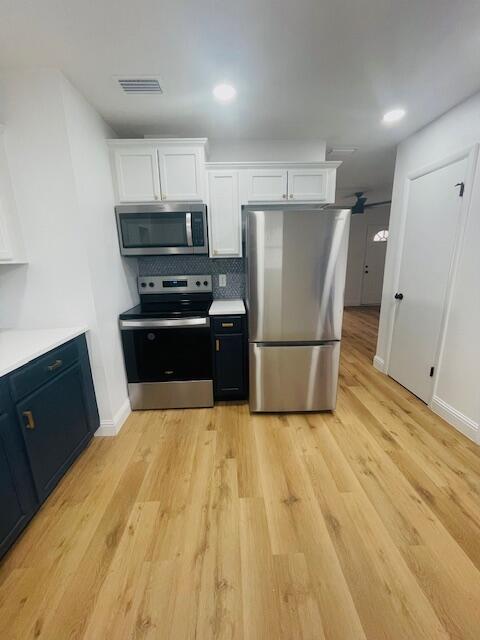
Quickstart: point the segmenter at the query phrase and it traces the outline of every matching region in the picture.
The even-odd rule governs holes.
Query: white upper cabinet
[[[317,162],[319,163],[285,163],[278,167],[273,167],[267,163],[265,167],[247,168],[242,172],[241,184],[242,202],[267,202],[272,203],[286,201],[294,201],[332,203],[335,201],[336,170],[339,163]]]
[[[287,200],[287,170],[281,168],[277,169],[260,169],[248,170],[246,174],[247,182],[247,194],[246,198],[248,202],[275,202]]]
[[[162,200],[167,201],[204,201],[205,159],[205,139],[147,139],[143,140],[109,140],[111,151],[117,203],[150,203]]]
[[[158,147],[162,199],[166,200],[187,201],[204,201],[204,156],[199,146],[191,147],[180,145],[167,145]]]
[[[335,185],[336,169],[292,169],[288,170],[288,200],[300,201],[334,202],[335,198]]]
[[[208,215],[209,219],[209,237],[210,257],[241,257],[242,253],[241,230],[241,207],[239,193],[239,180],[238,171],[220,170],[213,170],[208,172],[209,197]]]
[[[158,163],[157,148],[153,146],[139,144],[114,147],[113,152],[118,201],[123,203],[134,202],[154,202],[161,199],[160,178]]]

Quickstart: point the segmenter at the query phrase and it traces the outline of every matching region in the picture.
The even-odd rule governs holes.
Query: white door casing
[[[408,188],[403,246],[397,292],[403,296],[403,300],[397,300],[388,369],[388,374],[427,403],[431,401],[434,379],[429,370],[436,366],[455,249],[460,229],[460,216],[462,201],[457,184],[465,181],[468,165],[468,158],[463,156],[412,177],[408,183]]]

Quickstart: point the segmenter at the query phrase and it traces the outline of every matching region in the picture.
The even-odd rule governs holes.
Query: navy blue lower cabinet
[[[38,508],[38,504],[22,440],[14,414],[13,407],[8,397],[6,379],[1,379],[0,384],[0,558],[2,557],[22,531]]]
[[[85,336],[81,335],[0,379],[0,557],[8,550],[40,505],[45,500],[80,453],[88,444],[99,425],[99,419]]]
[[[76,363],[25,398],[17,406],[17,414],[22,431],[35,485],[39,498],[43,501],[56,485],[71,464],[92,437],[88,421],[81,367]]]
[[[240,316],[220,316],[214,318],[213,327],[214,371],[214,388],[215,398],[219,400],[226,400],[245,399],[247,386],[246,368],[246,339],[244,318]]]

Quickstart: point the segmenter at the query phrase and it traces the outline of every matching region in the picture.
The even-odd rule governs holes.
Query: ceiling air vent
[[[124,92],[128,94],[162,94],[163,92],[157,77],[118,77],[117,79]]]

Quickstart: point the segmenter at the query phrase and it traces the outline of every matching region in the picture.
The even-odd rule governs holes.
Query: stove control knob
[[[201,282],[200,281],[196,281],[196,286],[198,286],[196,287],[201,286]]]
[[[141,287],[144,288],[147,286],[146,282],[141,282]]]
[[[155,282],[149,282],[149,287],[153,288],[155,286],[154,283]]]
[[[203,284],[205,285],[203,286],[208,286],[208,282],[206,279]]]

